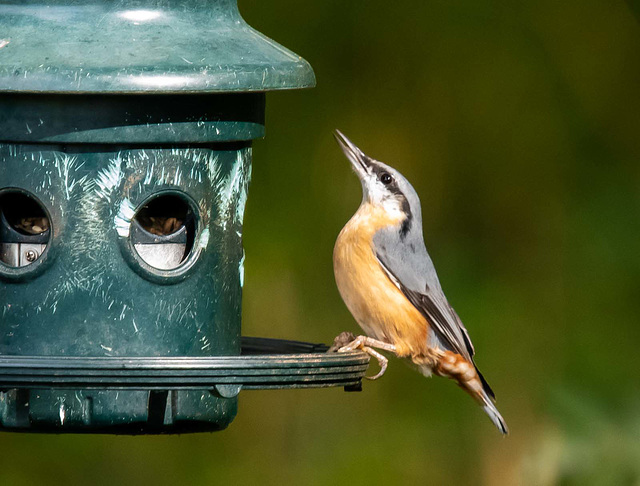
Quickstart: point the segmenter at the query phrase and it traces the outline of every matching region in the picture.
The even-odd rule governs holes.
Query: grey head
[[[410,183],[402,174],[392,167],[368,156],[337,129],[334,135],[361,182],[363,191],[363,203],[368,203],[378,206],[391,213],[401,213],[404,217],[400,234],[405,237],[410,231],[416,230],[421,237],[422,229],[421,209],[419,197]]]

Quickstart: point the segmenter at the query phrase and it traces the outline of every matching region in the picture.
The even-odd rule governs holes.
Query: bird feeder
[[[242,221],[252,163],[251,142],[263,135],[266,91],[312,87],[315,81],[311,67],[303,59],[250,28],[241,18],[235,0],[140,0],[120,3],[101,0],[28,0],[0,4],[0,426],[1,430],[40,432],[167,433],[224,429],[234,418],[240,389],[340,386],[357,389],[369,361],[364,353],[325,353],[326,346],[266,339],[241,338],[241,293],[243,281]]]

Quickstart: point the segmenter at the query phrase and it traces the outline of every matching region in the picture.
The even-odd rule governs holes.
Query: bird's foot
[[[375,380],[383,376],[386,371],[388,364],[388,359],[373,348],[377,348],[396,353],[396,348],[394,345],[365,336],[359,336],[355,337],[352,333],[344,332],[335,338],[333,345],[329,351],[345,352],[352,351],[359,349],[377,359],[381,369],[376,375],[370,376],[366,376],[366,379]]]

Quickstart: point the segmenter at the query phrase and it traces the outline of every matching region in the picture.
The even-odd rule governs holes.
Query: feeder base
[[[222,430],[231,423],[237,412],[237,396],[241,389],[274,389],[341,386],[348,390],[359,389],[370,358],[363,352],[328,353],[325,345],[261,338],[242,338],[242,356],[157,358],[0,356],[0,430],[20,432],[70,433],[163,434]]]

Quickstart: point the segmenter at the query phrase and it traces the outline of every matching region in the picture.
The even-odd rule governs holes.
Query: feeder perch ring
[[[287,354],[269,354],[211,357],[107,357],[43,356],[0,356],[0,390],[18,389],[57,388],[159,390],[214,390],[220,392],[220,385],[235,385],[223,389],[233,397],[242,389],[276,389],[322,387],[358,387],[368,367],[369,355],[360,351],[343,353],[330,353],[322,352]],[[324,347],[305,343],[258,338],[262,343],[269,342],[275,347],[279,344]],[[244,349],[251,348],[251,338],[243,338]],[[238,391],[234,394],[229,393],[233,387]]]

